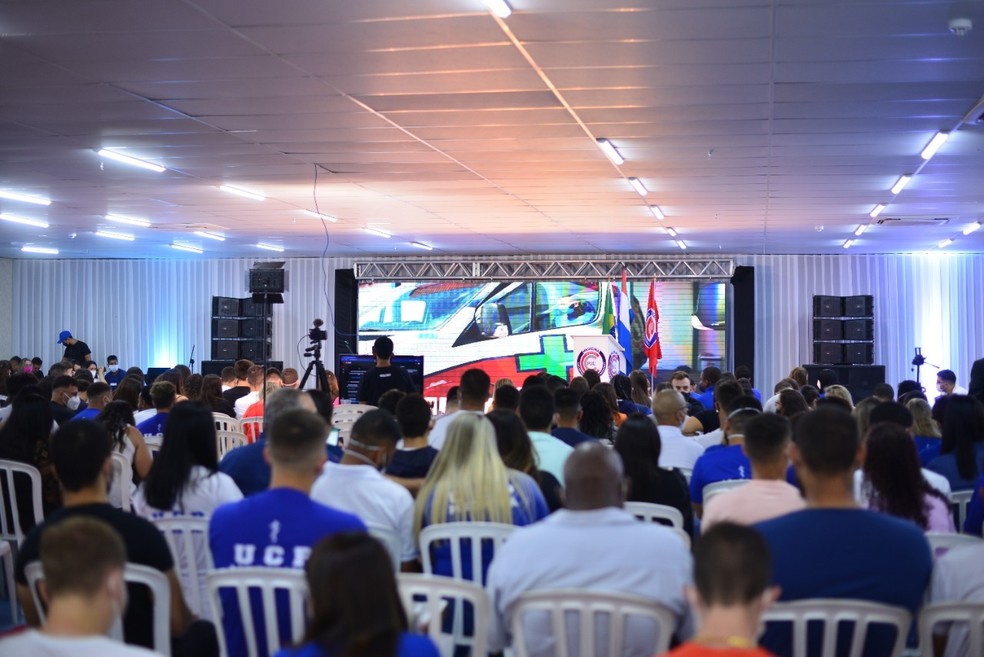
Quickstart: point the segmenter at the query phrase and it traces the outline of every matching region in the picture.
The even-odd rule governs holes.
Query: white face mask
[[[80,397],[77,395],[70,397],[67,401],[67,407],[71,410],[77,410],[81,403]]]
[[[119,368],[118,364],[111,364],[113,365],[108,365],[107,369],[111,372],[117,372]]]

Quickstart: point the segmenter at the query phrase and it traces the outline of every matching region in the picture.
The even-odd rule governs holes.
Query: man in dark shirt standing
[[[67,360],[81,364],[91,361],[91,351],[87,344],[73,337],[70,331],[64,330],[59,335],[58,344],[63,344],[65,348],[63,357]]]
[[[394,343],[389,337],[383,336],[375,340],[372,351],[377,364],[367,372],[360,383],[357,396],[360,403],[376,406],[381,395],[388,390],[395,389],[408,393],[417,392],[408,372],[400,366],[390,364],[394,353]]]

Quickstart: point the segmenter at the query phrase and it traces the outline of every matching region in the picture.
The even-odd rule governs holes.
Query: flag
[[[662,358],[661,346],[658,329],[659,313],[656,301],[655,282],[655,278],[651,283],[645,320],[644,342],[643,347],[649,362],[649,368],[651,376],[655,375],[658,364],[658,360]]]
[[[616,337],[616,312],[613,304],[614,286],[612,286],[605,300],[602,317],[602,332]]]
[[[626,271],[623,268],[620,294],[618,296],[618,308],[617,306],[618,320],[617,341],[623,349],[623,356],[625,363],[625,371],[629,372],[633,370],[632,361],[631,320],[631,304],[627,289]]]

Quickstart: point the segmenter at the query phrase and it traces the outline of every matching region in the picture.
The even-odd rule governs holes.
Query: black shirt
[[[91,351],[87,344],[77,339],[72,345],[66,345],[63,357],[76,362],[81,363],[85,363],[85,357],[91,354]]]
[[[53,401],[49,402],[50,407],[51,407],[53,418],[60,427],[65,422],[71,420],[79,409],[73,411],[66,406],[57,403]]]
[[[410,450],[397,450],[386,470],[387,475],[411,479],[426,477],[431,465],[438,454],[438,450],[429,446]]]
[[[558,427],[552,430],[552,435],[572,447],[576,447],[580,443],[589,441],[600,442],[597,438],[588,435],[574,428]]]
[[[15,569],[15,578],[18,583],[26,586],[25,565],[40,559],[39,551],[41,534],[46,528],[66,519],[79,516],[96,518],[105,522],[114,528],[122,538],[127,550],[128,562],[151,567],[162,572],[172,570],[174,566],[173,559],[163,535],[152,523],[141,517],[128,513],[104,503],[96,503],[64,508],[56,512],[29,533],[20,548]],[[153,644],[152,600],[148,589],[142,586],[128,585],[129,602],[123,621],[125,642],[152,648]]]
[[[403,367],[394,365],[383,367],[374,367],[367,371],[359,385],[357,396],[360,403],[366,403],[374,406],[378,405],[379,397],[388,390],[395,389],[408,393],[417,392],[408,372]]]
[[[647,482],[631,482],[630,490],[626,500],[659,504],[673,507],[679,510],[683,516],[684,522],[684,530],[693,537],[693,510],[691,504],[687,482],[683,474],[677,469],[669,469],[658,468],[654,479]]]
[[[223,398],[229,403],[234,405],[237,400],[250,393],[250,388],[247,386],[236,386],[227,390],[222,393]]]

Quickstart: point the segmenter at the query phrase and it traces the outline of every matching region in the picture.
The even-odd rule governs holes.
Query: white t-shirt
[[[428,436],[429,445],[434,448],[440,450],[446,440],[448,428],[452,422],[463,414],[468,413],[482,414],[481,411],[458,410],[452,413],[444,415],[436,419],[433,427]]]
[[[785,481],[777,480],[753,480],[746,484],[727,492],[714,496],[704,506],[700,530],[705,531],[718,522],[727,521],[748,525],[778,517],[805,508],[805,503],[798,489]]]
[[[684,436],[681,430],[677,427],[666,425],[657,425],[661,440],[661,448],[659,460],[659,466],[665,468],[683,468],[692,470],[697,460],[704,452],[705,448],[696,441]]]
[[[400,562],[414,561],[419,554],[413,531],[414,500],[406,488],[388,479],[371,465],[344,465],[328,462],[324,466],[321,474],[311,489],[311,499],[330,507],[356,515],[367,524],[394,530],[399,534],[401,541]]]
[[[935,562],[929,590],[929,603],[965,602],[978,603],[984,602],[984,574],[980,566],[984,559],[984,544],[952,549],[938,558]],[[967,623],[953,623],[944,657],[955,657],[968,655],[967,630]],[[936,633],[941,634],[949,629],[945,623],[936,625]]]
[[[34,629],[30,629],[0,641],[0,654],[13,656],[48,657],[159,657],[159,653],[153,652],[145,648],[131,645],[103,636],[69,637],[57,637],[44,634]]]
[[[145,410],[134,413],[134,426],[138,425],[145,420],[149,419],[153,417],[157,414],[157,410],[155,408],[145,409]]]
[[[706,449],[713,446],[721,445],[724,437],[723,429],[719,428],[712,431],[695,437],[696,442]]]
[[[251,405],[259,401],[260,399],[260,392],[249,392],[248,394],[236,400],[234,406],[237,418],[242,419],[245,413]]]

